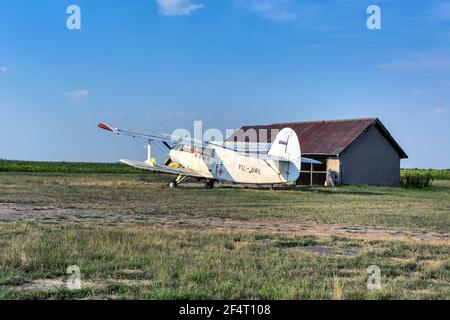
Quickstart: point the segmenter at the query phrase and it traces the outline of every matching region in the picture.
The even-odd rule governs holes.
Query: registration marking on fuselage
[[[258,168],[252,167],[248,167],[244,165],[240,164],[239,165],[239,170],[243,171],[250,174],[256,174],[260,175],[261,174],[261,170]]]

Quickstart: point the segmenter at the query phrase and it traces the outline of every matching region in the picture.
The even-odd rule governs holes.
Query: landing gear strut
[[[187,176],[179,175],[176,179],[169,182],[169,188],[176,188],[178,184],[182,183],[184,181],[190,177]]]

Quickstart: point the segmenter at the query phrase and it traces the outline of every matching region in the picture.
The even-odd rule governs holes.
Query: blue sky
[[[145,159],[144,141],[111,136],[95,127],[99,120],[132,127],[170,132],[177,128],[192,129],[193,120],[203,120],[205,128],[238,128],[242,125],[309,120],[369,117],[379,117],[411,158],[402,163],[403,167],[450,168],[450,1],[385,1],[341,0],[320,1],[304,0],[135,0],[131,1],[57,0],[0,0],[0,158],[37,160],[114,161],[121,158]],[[370,30],[366,27],[367,7],[373,3],[381,8],[382,30]],[[66,9],[71,3],[81,7],[81,30],[68,30]]]

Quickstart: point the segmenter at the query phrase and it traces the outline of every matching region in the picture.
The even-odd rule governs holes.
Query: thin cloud
[[[293,2],[292,0],[238,0],[237,3],[238,6],[245,8],[256,13],[263,18],[274,21],[279,22],[286,22],[295,20],[297,17],[297,13],[293,10],[292,6]]]
[[[165,113],[165,117],[170,118],[181,118],[186,116],[187,114],[187,113],[183,111],[180,111],[176,112],[171,112]]]
[[[161,15],[168,16],[176,16],[189,15],[194,11],[200,9],[205,6],[201,3],[196,4],[191,0],[156,0],[158,6],[158,10]]]
[[[85,89],[81,89],[79,90],[78,90],[67,92],[63,94],[65,98],[69,101],[74,102],[79,102],[89,96],[89,91]]]
[[[99,119],[103,119],[106,121],[111,121],[125,116],[125,114],[121,112],[111,111],[105,111],[101,112],[92,112],[86,113],[81,117],[86,120]]]
[[[234,0],[235,7],[241,9],[251,12],[262,18],[272,22],[290,24],[302,29],[307,30],[321,32],[333,32],[335,36],[337,32],[353,25],[350,18],[354,16],[357,11],[354,1],[332,0],[328,1],[306,0],[299,1],[293,0]],[[339,36],[345,33],[339,32]],[[362,2],[362,0],[353,0],[355,1]],[[348,36],[346,32],[344,36]]]
[[[419,96],[423,94],[423,91],[419,90],[415,90],[417,91],[413,91],[412,94],[412,95],[417,96]]]
[[[8,73],[8,69],[5,67],[0,67],[0,76],[6,75]]]
[[[434,109],[434,114],[440,115],[444,113],[445,111],[445,109],[441,107],[438,107]]]
[[[450,58],[448,54],[437,53],[433,52],[429,52],[425,53],[416,53],[408,55],[407,57],[390,62],[379,64],[377,67],[384,70],[441,70],[450,69]]]
[[[100,114],[101,117],[106,117],[104,118],[110,119],[123,117],[126,115],[122,112],[112,111],[105,111]]]
[[[170,119],[179,119],[188,118],[188,119],[192,118],[196,116],[196,114],[191,112],[180,111],[160,112],[152,111],[146,113],[146,118],[150,119],[154,118],[163,119],[161,118]]]

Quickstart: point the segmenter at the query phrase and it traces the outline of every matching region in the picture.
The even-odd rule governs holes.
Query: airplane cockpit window
[[[202,154],[205,156],[211,157],[215,157],[215,150],[210,148],[204,148]]]
[[[172,150],[181,151],[182,151],[184,146],[180,144],[175,145],[172,149]]]
[[[194,151],[194,147],[189,145],[183,145],[182,147],[182,151],[187,152],[192,152]]]

